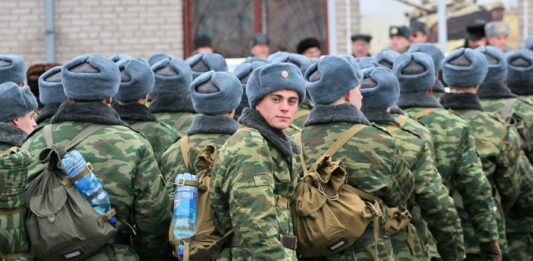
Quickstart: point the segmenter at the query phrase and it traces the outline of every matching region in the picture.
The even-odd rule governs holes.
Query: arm
[[[518,168],[518,159],[520,152],[520,142],[518,133],[513,125],[506,127],[506,133],[501,143],[499,154],[496,160],[496,168],[493,176],[497,188],[502,198],[502,206],[505,211],[510,210],[520,193],[521,176],[519,172],[517,172]]]

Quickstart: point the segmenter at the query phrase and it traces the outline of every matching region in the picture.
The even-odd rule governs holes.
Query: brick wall
[[[523,15],[525,10],[528,14],[527,21],[527,34],[529,35],[533,35],[533,1],[529,0],[519,0],[518,2],[518,6],[520,21],[519,20],[520,30],[520,36],[523,36],[524,28],[525,24],[524,23],[524,19]],[[525,9],[526,7],[526,1],[527,3],[527,9]]]
[[[98,53],[108,56],[114,53],[125,53],[136,56],[147,57],[155,51],[169,52],[181,58],[183,50],[182,2],[175,0],[55,0],[56,16],[56,55],[58,62],[62,63],[81,53]],[[0,53],[15,53],[23,55],[28,64],[44,61],[44,0],[19,0],[15,1],[3,1],[0,10],[0,23],[7,25],[1,29],[2,39],[14,39],[11,41],[0,41]]]
[[[360,25],[359,16],[359,0],[335,0],[336,18],[336,26],[337,54],[342,55],[351,54],[351,48],[348,47],[350,42],[349,38],[353,33],[358,31]],[[350,10],[349,12],[351,16],[349,20],[348,19],[346,10],[348,5]],[[349,22],[350,26],[347,26]]]

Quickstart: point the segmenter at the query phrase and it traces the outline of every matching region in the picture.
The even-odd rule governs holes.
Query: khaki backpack
[[[48,163],[47,167],[30,183],[26,192],[29,208],[26,223],[27,230],[31,244],[31,251],[33,256],[42,260],[75,260],[87,258],[98,251],[111,239],[115,236],[117,229],[107,221],[115,214],[114,209],[109,213],[103,216],[97,213],[85,197],[73,186],[72,182],[82,177],[90,171],[92,167],[89,162],[86,169],[70,180],[61,168],[61,160],[67,152],[88,137],[94,132],[102,127],[102,125],[91,125],[74,137],[66,147],[54,143],[52,133],[52,125],[46,125],[43,130],[47,148],[40,152],[39,159],[42,163]]]
[[[174,237],[173,230],[173,220],[169,229],[169,241],[177,253],[178,247],[180,243],[184,245],[185,249],[183,257],[184,261],[193,260],[204,261],[215,260],[221,251],[225,243],[233,235],[233,231],[228,232],[223,236],[219,235],[216,230],[209,197],[209,191],[211,183],[211,173],[214,162],[218,156],[218,152],[216,146],[208,145],[203,148],[197,158],[194,165],[196,169],[196,175],[198,180],[197,184],[190,184],[198,187],[197,207],[196,233],[193,237],[186,240],[178,240]],[[188,136],[184,136],[179,141],[182,156],[187,169],[191,170],[190,159],[190,150],[188,142]]]
[[[304,174],[297,186],[291,205],[294,228],[298,241],[298,251],[305,257],[316,257],[327,256],[351,246],[365,231],[368,225],[373,222],[374,237],[378,238],[379,228],[379,220],[382,215],[380,200],[373,196],[357,189],[347,184],[347,173],[341,161],[333,161],[332,156],[352,137],[365,126],[361,125],[355,125],[342,134],[330,148],[320,157],[314,163],[309,169],[306,168],[300,132],[295,135],[295,140],[301,147],[300,158]]]

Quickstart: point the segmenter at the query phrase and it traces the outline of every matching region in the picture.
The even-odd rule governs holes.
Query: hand
[[[480,249],[483,255],[490,259],[487,260],[502,261],[502,252],[500,248],[499,243],[496,241],[491,241],[489,242],[481,242],[480,245]]]

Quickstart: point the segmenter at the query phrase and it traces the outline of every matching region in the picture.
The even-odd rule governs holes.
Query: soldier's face
[[[252,47],[250,53],[256,57],[262,58],[266,58],[269,56],[270,52],[269,46],[266,44],[257,44]]]
[[[363,57],[368,55],[370,47],[370,44],[365,41],[361,40],[357,40],[353,42],[352,41],[352,46],[353,54],[357,57]]]
[[[508,36],[506,35],[495,35],[497,36],[492,36],[488,38],[488,41],[490,45],[501,49],[505,51],[507,48],[507,42]]]
[[[401,36],[392,36],[390,39],[390,48],[397,52],[402,53],[404,52],[406,48],[410,45],[410,41],[406,38]]]
[[[34,113],[35,112],[31,111],[21,116],[16,118],[11,121],[14,126],[15,126],[24,132],[29,135],[34,130],[37,125],[33,117]]]
[[[260,101],[256,105],[255,109],[260,112],[260,113],[270,126],[282,130],[288,128],[294,119],[294,115],[298,109],[299,98],[298,93],[292,90],[281,90],[279,91],[273,92],[267,95]]]

